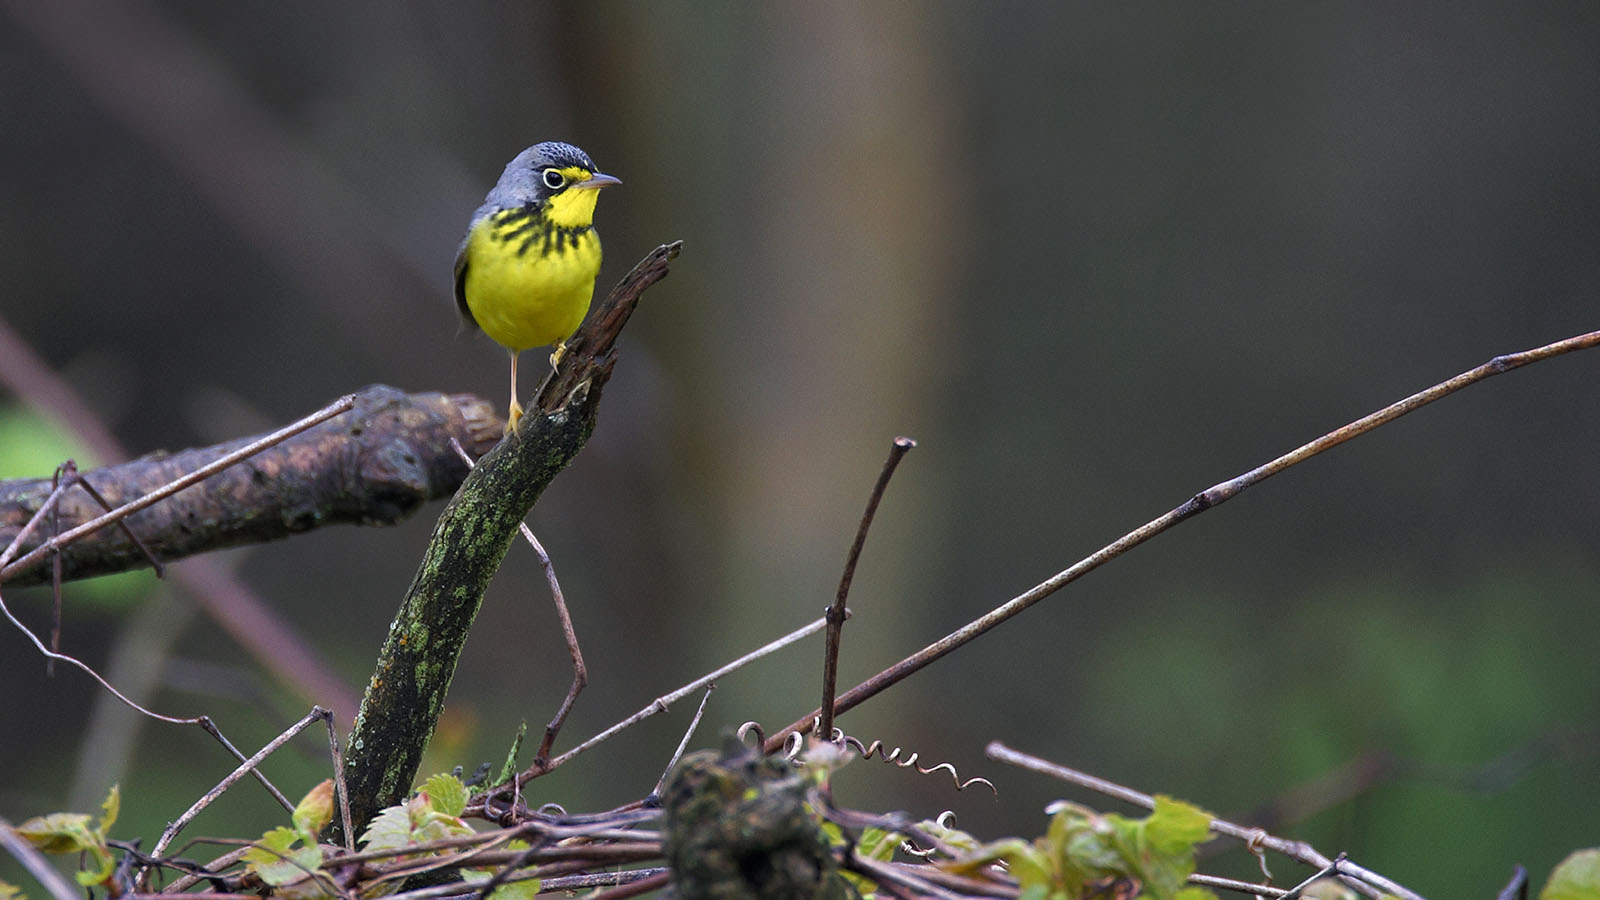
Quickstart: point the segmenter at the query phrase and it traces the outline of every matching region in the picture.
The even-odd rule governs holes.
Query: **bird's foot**
[[[509,409],[505,429],[505,436],[510,436],[518,431],[519,424],[524,415],[524,411],[520,404],[513,401]]]

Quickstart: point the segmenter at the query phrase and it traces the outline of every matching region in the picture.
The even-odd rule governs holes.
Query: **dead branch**
[[[501,432],[491,404],[469,395],[407,394],[390,387],[373,386],[358,392],[354,409],[126,519],[129,529],[162,561],[222,548],[274,540],[332,523],[395,525],[428,501],[450,495],[467,472],[448,445],[452,436],[481,455]],[[255,440],[244,438],[209,447],[150,454],[133,461],[81,474],[112,507],[142,495]],[[149,565],[136,542],[120,529],[105,529],[74,543],[60,554],[63,579],[85,578]],[[51,478],[0,482],[0,546],[8,545],[50,496]],[[106,510],[82,489],[66,492],[59,501],[60,528],[66,531],[98,516]],[[8,584],[40,584],[50,579],[49,567],[36,566],[8,577]],[[27,552],[50,536],[34,534],[18,549]]]
[[[862,682],[836,698],[833,713],[840,715],[1012,618],[1077,579],[1190,518],[1223,503],[1272,476],[1456,392],[1491,377],[1572,352],[1600,347],[1600,331],[1592,331],[1528,350],[1497,356],[1482,364],[1400,400],[1326,434],[1245,473],[1197,493],[1178,506],[1130,532],[1028,590]],[[770,754],[783,746],[789,735],[811,727],[823,711],[819,708],[766,738],[765,748]]]

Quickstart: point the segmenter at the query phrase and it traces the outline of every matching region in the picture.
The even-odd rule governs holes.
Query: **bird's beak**
[[[621,180],[613,176],[601,173],[594,173],[590,178],[586,180],[573,185],[574,188],[583,189],[597,189],[609,186],[622,184]]]

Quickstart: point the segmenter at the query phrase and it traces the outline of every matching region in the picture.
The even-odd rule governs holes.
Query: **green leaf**
[[[26,838],[37,849],[44,853],[57,854],[77,853],[93,849],[100,846],[94,831],[90,826],[90,816],[82,813],[53,813],[43,816],[33,817],[16,826],[15,830]]]
[[[1126,836],[1122,844],[1128,873],[1142,881],[1146,891],[1158,900],[1168,900],[1177,896],[1195,869],[1194,848],[1208,836],[1212,816],[1199,808],[1163,795],[1157,795],[1152,813],[1146,819],[1130,821],[1110,814],[1105,818],[1117,820],[1120,831]]]
[[[246,863],[268,862],[276,862],[289,853],[299,839],[298,834],[292,829],[280,826],[265,832],[259,840],[255,841],[242,857]]]
[[[517,770],[517,758],[527,732],[527,721],[523,720],[509,750],[501,770],[493,785],[502,785],[510,781]]]
[[[953,874],[971,874],[995,862],[1004,861],[1011,867],[1013,874],[1017,873],[1019,867],[1030,865],[1030,858],[1035,855],[1034,846],[1018,838],[1008,838],[977,846],[952,860],[937,862],[938,867]]]
[[[540,879],[533,878],[523,880],[506,882],[499,885],[489,895],[489,900],[533,900],[539,891]],[[464,881],[470,884],[479,884],[489,880],[492,876],[491,872],[479,869],[464,870],[460,871]]]
[[[26,900],[25,896],[19,888],[0,878],[0,900]]]
[[[1051,863],[1051,858],[1035,846],[1030,846],[1018,839],[1010,839],[1021,845],[1006,856],[1009,872],[1018,879],[1024,895],[1028,895],[1030,890],[1042,897],[1052,896],[1060,886],[1061,880]]]
[[[264,834],[243,856],[247,869],[272,888],[272,894],[280,900],[325,900],[334,896],[329,878],[320,868],[323,862],[322,849],[313,841],[306,841],[294,828],[278,827]]]
[[[109,791],[107,796],[102,805],[103,813],[97,832],[103,842],[111,827],[117,819],[120,809],[120,792],[119,785],[113,784]]]
[[[869,827],[864,830],[856,846],[857,855],[864,858],[886,862],[891,860],[896,850],[904,840],[903,836],[896,832],[874,827]]]
[[[475,832],[459,817],[438,811],[432,796],[425,790],[414,795],[408,802],[384,809],[372,820],[362,838],[367,850],[399,849],[416,844],[446,838],[468,836]],[[465,792],[459,781],[451,776],[445,776],[452,779],[461,793]],[[454,798],[446,798],[452,804]]]
[[[1063,862],[1065,869],[1082,873],[1083,880],[1128,874],[1127,857],[1131,854],[1137,855],[1138,835],[1130,832],[1127,820],[1114,814],[1091,816],[1068,831]],[[1131,850],[1124,850],[1129,845],[1133,845]]]
[[[541,881],[537,877],[499,884],[489,895],[489,900],[534,900],[539,893]],[[486,876],[481,879],[466,877],[466,881],[488,880]]]
[[[489,896],[489,900],[533,900],[539,891],[540,879],[535,878],[500,884]],[[460,870],[463,880],[469,883],[481,883],[492,878],[495,870],[491,868],[473,868]],[[522,840],[511,840],[505,846],[505,850],[520,851],[529,849],[529,844]]]
[[[426,810],[413,826],[413,837],[416,842],[420,843],[452,838],[468,836],[475,833],[464,821],[457,817],[447,815],[431,810]]]
[[[317,839],[316,835],[333,820],[333,784],[331,779],[326,779],[306,793],[293,812],[292,819],[295,833],[308,845],[314,845]]]
[[[1059,801],[1047,807],[1052,816],[1045,835],[1031,843],[1014,838],[979,845],[967,835],[926,822],[919,826],[961,848],[956,859],[938,864],[943,870],[967,875],[1002,859],[1018,882],[1023,900],[1068,900],[1102,887],[1114,879],[1133,879],[1143,886],[1143,896],[1156,900],[1200,900],[1214,896],[1208,890],[1186,886],[1187,877],[1194,871],[1194,847],[1207,838],[1212,817],[1200,808],[1164,796],[1156,798],[1154,811],[1146,818],[1132,819],[1114,814],[1102,814],[1073,802]]]
[[[459,817],[466,807],[469,796],[469,792],[460,779],[449,773],[441,773],[428,778],[422,786],[422,791],[429,796],[434,810],[447,816]]]
[[[360,839],[365,849],[370,851],[396,849],[406,846],[411,840],[412,831],[407,802],[382,809],[371,821]]]
[[[854,847],[854,852],[858,857],[888,862],[904,838],[900,834],[875,827],[864,828]],[[855,888],[855,892],[864,900],[871,900],[876,897],[877,884],[871,879],[853,872],[841,871],[840,875]],[[832,821],[820,820],[820,827],[830,846],[836,848],[844,846],[847,842],[842,829]]]
[[[279,827],[266,832],[242,857],[250,870],[255,872],[265,883],[275,886],[288,885],[302,880],[319,869],[323,861],[320,848],[315,845],[296,847],[302,838],[293,828]]]
[[[85,868],[76,873],[75,877],[79,884],[85,887],[92,887],[107,884],[113,877],[116,865],[116,859],[105,845],[90,848]]]
[[[56,813],[30,819],[17,826],[16,831],[42,852],[55,854],[88,853],[84,869],[75,874],[77,881],[85,887],[105,884],[115,872],[115,858],[106,843],[105,833],[116,819],[120,803],[119,789],[113,785],[103,806],[104,813],[97,827],[90,827],[90,815],[78,813]]]
[[[1556,866],[1540,895],[1540,900],[1592,900],[1600,895],[1600,848],[1576,850]]]
[[[971,835],[963,831],[945,826],[934,820],[923,820],[917,824],[918,830],[925,832],[959,853],[972,852],[983,846],[981,842]]]
[[[822,820],[819,825],[821,831],[829,846],[835,848],[843,846],[846,842],[842,828],[833,822],[826,820]]]
[[[1190,854],[1197,845],[1208,838],[1213,817],[1200,808],[1164,795],[1155,795],[1154,810],[1146,821],[1146,829],[1149,845],[1154,852],[1165,854]]]
[[[940,867],[954,872],[971,872],[998,859],[1004,859],[1021,887],[1021,896],[1030,900],[1052,900],[1078,897],[1115,879],[1133,879],[1143,886],[1143,896],[1156,900],[1196,900],[1212,896],[1208,890],[1188,887],[1185,882],[1194,869],[1194,846],[1207,838],[1212,817],[1199,808],[1167,797],[1158,797],[1151,815],[1139,820],[1113,814],[1102,814],[1080,805],[1059,800],[1047,809],[1053,815],[1045,835],[1030,844],[1014,839],[990,843],[968,851]]]

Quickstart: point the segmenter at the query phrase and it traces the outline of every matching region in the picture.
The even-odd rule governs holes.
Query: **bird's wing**
[[[469,228],[468,235],[464,237],[454,262],[454,295],[459,314],[464,324],[470,325],[473,329],[479,327],[468,305],[465,294],[465,280],[468,269],[468,241],[471,233]]]

